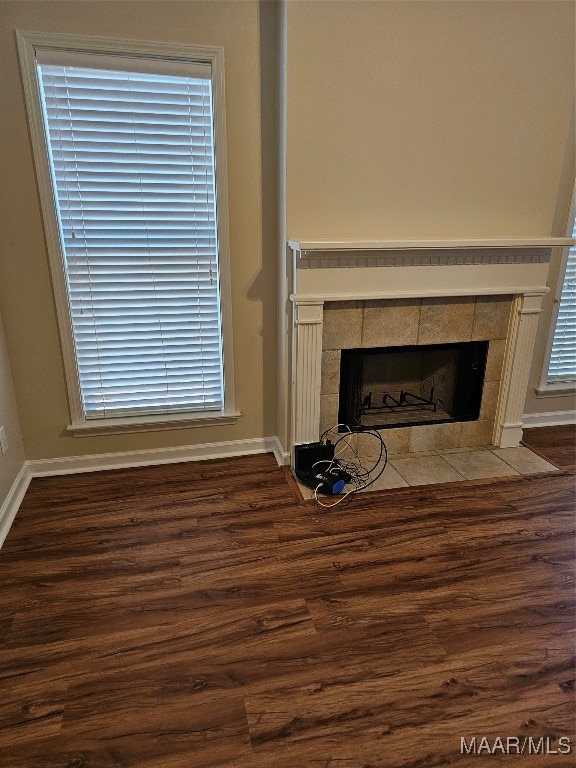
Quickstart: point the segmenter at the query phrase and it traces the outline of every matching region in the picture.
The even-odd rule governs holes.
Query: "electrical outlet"
[[[2,454],[6,453],[8,449],[8,443],[4,426],[0,426],[0,447]]]

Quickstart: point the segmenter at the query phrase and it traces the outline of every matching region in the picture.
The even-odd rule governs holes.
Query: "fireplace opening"
[[[488,340],[461,343],[341,350],[339,422],[348,425],[353,431],[475,420],[479,418],[488,346]]]

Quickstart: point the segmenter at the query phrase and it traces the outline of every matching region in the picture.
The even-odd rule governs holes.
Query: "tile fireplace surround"
[[[393,454],[490,444],[492,439],[497,401],[512,303],[512,296],[407,299],[337,302],[324,303],[320,409],[320,433],[337,423],[340,385],[340,357],[342,349],[431,344],[483,340],[489,341],[488,355],[479,421],[460,422],[391,428],[381,431],[388,449]]]
[[[522,414],[542,298],[548,290],[546,282],[552,248],[569,246],[571,239],[550,238],[402,241],[312,241],[290,240],[293,281],[291,300],[293,304],[291,402],[291,446],[317,441],[322,430],[337,423],[340,349],[443,343],[484,339],[490,342],[480,417],[478,421],[390,429],[382,432],[392,453],[406,453],[441,448],[462,448],[490,444],[503,448],[517,447],[522,437]]]

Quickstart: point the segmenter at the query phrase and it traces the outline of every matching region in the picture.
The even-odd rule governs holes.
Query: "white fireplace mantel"
[[[522,436],[522,412],[542,298],[547,291],[547,275],[552,248],[564,248],[575,243],[571,238],[541,237],[512,238],[400,240],[288,240],[293,259],[291,299],[294,307],[292,334],[292,445],[313,442],[319,438],[323,307],[325,302],[473,296],[509,295],[515,298],[507,340],[504,367],[493,442],[501,447],[517,446]]]
[[[391,240],[306,240],[292,239],[287,242],[291,249],[301,252],[346,251],[366,251],[393,250],[464,249],[477,248],[481,249],[502,248],[542,248],[561,247],[572,244],[571,238],[545,237],[522,237],[518,238],[501,237],[497,238],[438,239],[413,240],[409,239]]]
[[[397,240],[288,240],[294,262],[292,294],[296,300],[321,300],[325,301],[385,298],[434,297],[477,294],[490,295],[500,293],[546,292],[546,280],[552,249],[570,246],[573,241],[569,238],[541,237],[520,238]]]

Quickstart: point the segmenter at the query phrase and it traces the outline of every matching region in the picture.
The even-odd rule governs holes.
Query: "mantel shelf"
[[[314,256],[322,256],[323,252],[330,254],[337,252],[363,252],[368,253],[382,251],[414,251],[480,249],[516,249],[520,248],[547,249],[558,247],[562,248],[573,245],[576,241],[570,238],[545,236],[537,237],[453,239],[399,240],[309,240],[289,239],[288,244],[292,250],[301,254],[310,254]]]

